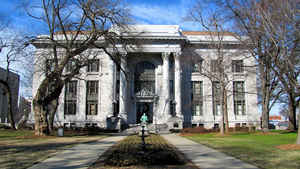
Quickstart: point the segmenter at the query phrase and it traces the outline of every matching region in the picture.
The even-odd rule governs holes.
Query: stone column
[[[167,53],[162,53],[163,63],[163,88],[162,95],[164,99],[163,104],[163,110],[164,110],[163,114],[167,117],[169,117],[170,113],[170,83],[169,66],[169,58],[170,54],[169,52]]]
[[[127,68],[127,59],[126,54],[122,54],[121,58],[121,62],[120,67],[121,65],[120,76],[120,82],[119,99],[119,115],[122,120],[126,123],[127,123],[127,81],[128,79],[126,78]]]
[[[175,86],[174,84],[175,90],[175,94],[176,110],[176,116],[181,117],[182,117],[181,96],[181,64],[180,60],[181,52],[177,52],[172,54],[174,54],[175,65],[174,72],[175,70],[174,75]]]
[[[104,92],[107,93],[108,98],[106,98],[107,100],[103,103],[106,104],[107,104],[107,117],[111,117],[113,116],[113,112],[114,92],[114,84],[113,86],[114,81],[114,77],[115,69],[114,71],[115,64],[113,60],[109,57],[108,56],[107,63],[107,73],[105,79],[102,80],[103,84],[104,86],[105,84]]]

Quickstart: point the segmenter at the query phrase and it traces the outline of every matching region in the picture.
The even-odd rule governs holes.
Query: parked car
[[[283,122],[278,122],[277,127],[277,129],[282,130],[286,130],[287,129],[289,124],[288,125],[288,121],[281,121]]]
[[[269,129],[275,129],[276,128],[274,124],[269,123]]]

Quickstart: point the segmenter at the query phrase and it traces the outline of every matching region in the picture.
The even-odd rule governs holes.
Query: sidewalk
[[[202,169],[258,169],[257,167],[246,163],[233,157],[224,154],[213,149],[207,147],[203,145],[192,141],[174,134],[168,134],[166,135],[162,135],[168,142],[172,144],[184,154],[187,158],[191,160],[194,164]]]
[[[124,136],[111,136],[113,137],[108,137],[95,142],[84,144],[80,144],[62,152],[61,152],[55,156],[47,159],[27,169],[84,169],[88,168],[91,164],[97,160],[99,156],[103,153],[110,147],[117,142],[124,138]]]

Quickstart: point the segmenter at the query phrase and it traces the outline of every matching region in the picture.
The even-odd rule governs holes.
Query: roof
[[[218,33],[220,33],[220,35],[230,36],[234,36],[235,34],[231,32],[216,32],[202,31],[182,31],[182,34],[186,36],[191,35],[200,35],[198,36],[203,35],[218,35]]]
[[[269,120],[281,120],[281,116],[271,116],[270,115]]]

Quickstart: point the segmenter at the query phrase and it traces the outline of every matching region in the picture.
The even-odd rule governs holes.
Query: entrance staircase
[[[161,134],[170,133],[169,129],[167,124],[147,124],[147,128],[149,132],[150,133]],[[130,124],[128,129],[124,130],[123,133],[126,134],[130,135],[134,134],[138,134],[141,130],[141,125],[139,124]]]

